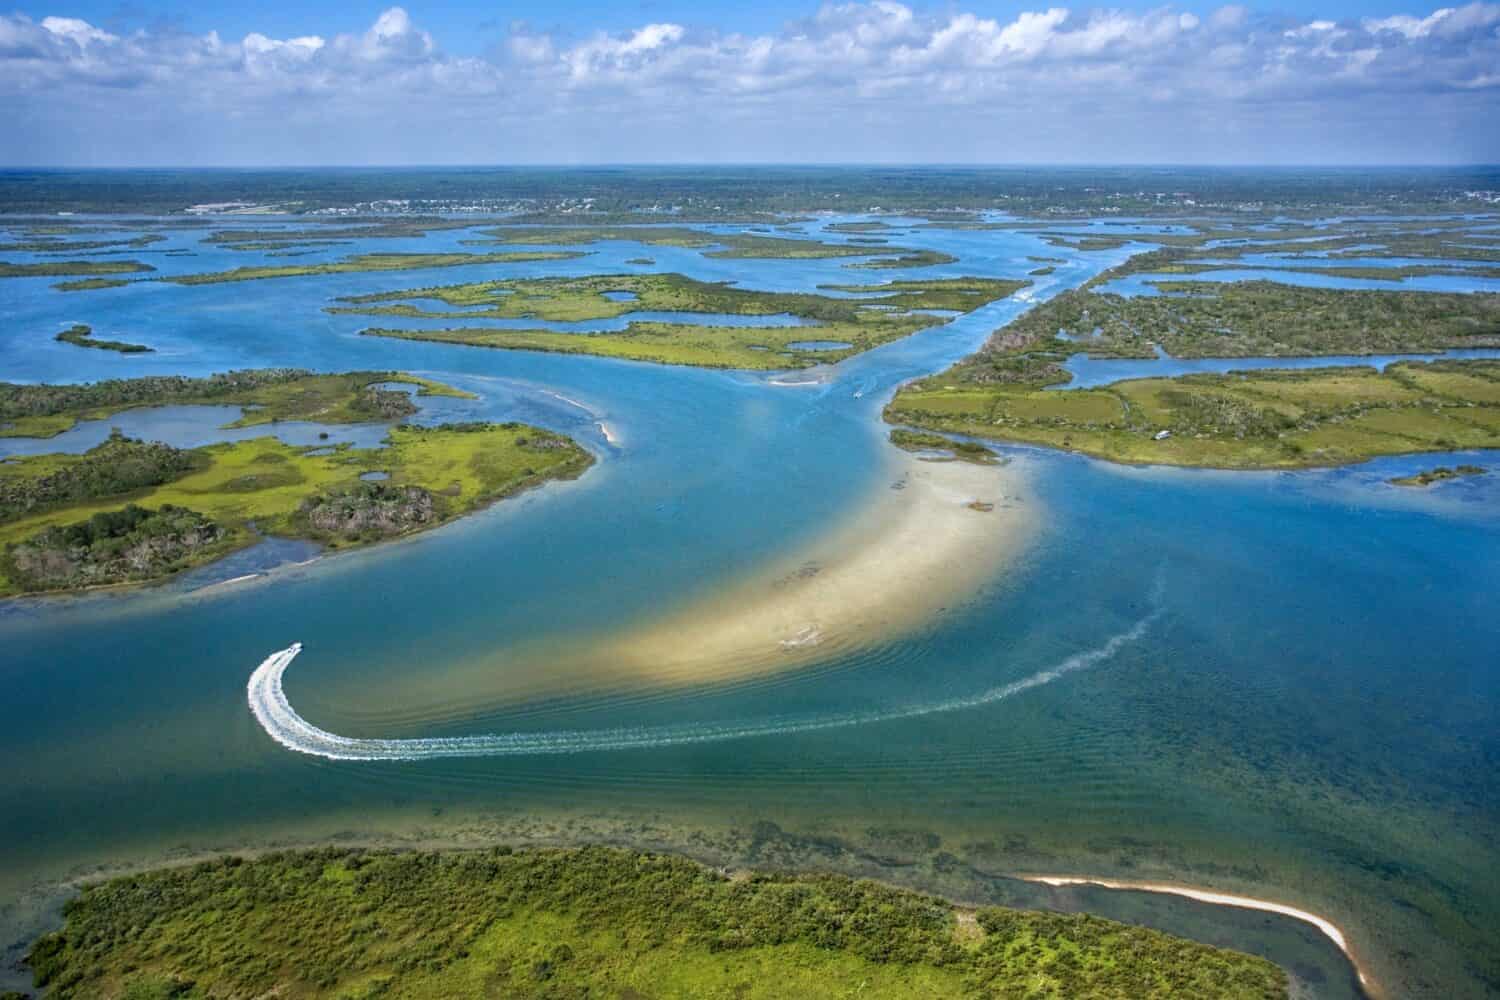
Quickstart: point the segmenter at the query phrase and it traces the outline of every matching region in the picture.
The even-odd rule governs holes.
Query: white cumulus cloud
[[[889,0],[815,7],[777,31],[748,35],[705,24],[645,23],[621,32],[548,32],[518,23],[483,56],[449,53],[401,7],[385,9],[363,32],[323,36],[311,11],[305,32],[286,39],[255,31],[236,41],[166,29],[113,33],[77,17],[0,15],[0,130],[9,138],[8,162],[324,162],[396,160],[494,161],[580,159],[1204,160],[1494,159],[1500,151],[1500,3],[1481,2],[1377,18],[1288,17],[1233,4],[1199,15],[1168,7],[1136,11],[1045,6],[1000,19],[965,6],[925,9]]]

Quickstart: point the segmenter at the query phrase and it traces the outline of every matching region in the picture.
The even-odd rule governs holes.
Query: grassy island
[[[72,253],[89,252],[117,248],[142,248],[166,239],[162,234],[145,234],[137,237],[106,240],[72,240],[52,238],[33,239],[0,244],[0,253],[15,252],[44,253]]]
[[[127,409],[163,405],[241,405],[248,408],[231,426],[244,427],[284,420],[311,420],[324,423],[351,423],[399,419],[417,411],[405,392],[381,388],[382,382],[416,386],[417,394],[473,398],[472,394],[429,379],[398,372],[361,372],[319,375],[302,369],[262,369],[223,373],[201,378],[154,376],[68,385],[43,385],[0,383],[0,437],[51,437],[74,426],[80,420],[102,419]]]
[[[272,437],[187,450],[115,436],[84,454],[47,454],[0,461],[0,596],[155,580],[220,557],[253,541],[257,532],[319,539],[334,545],[374,541],[437,525],[515,490],[553,477],[575,475],[593,460],[568,439],[519,425],[460,424],[435,428],[395,427],[385,449],[296,448]],[[394,422],[418,411],[408,394],[384,385],[403,382],[428,395],[470,396],[438,382],[392,371],[321,375],[294,369],[268,369],[194,378],[162,376],[74,385],[0,385],[0,435],[49,437],[84,419],[102,419],[126,409],[171,404],[228,404],[246,407],[232,426],[257,426],[292,419],[333,423]],[[360,479],[364,472],[385,473],[388,479],[373,483]]]
[[[669,273],[498,281],[392,292],[350,298],[332,310],[366,315],[456,319],[468,324],[477,319],[524,319],[577,322],[621,316],[640,311],[729,314],[747,316],[791,315],[809,325],[768,327],[633,321],[621,332],[579,333],[540,329],[502,329],[467,325],[438,330],[379,327],[363,331],[368,335],[503,348],[589,354],[673,364],[766,370],[800,367],[837,360],[933,325],[936,320],[922,310],[944,309],[966,311],[1016,292],[1026,282],[998,279],[965,278],[837,287],[855,297],[752,291]],[[848,345],[831,349],[807,349],[797,346],[810,339]],[[434,302],[463,309],[432,309],[420,302]]]
[[[872,221],[864,221],[833,223],[826,226],[825,231],[839,233],[867,233],[884,231],[893,228],[886,222],[876,220]]]
[[[889,437],[892,444],[906,451],[915,452],[937,451],[949,453],[958,460],[987,465],[999,464],[999,458],[992,450],[976,442],[952,439],[939,434],[902,428],[891,430]]]
[[[1037,997],[1268,1000],[1288,995],[1286,974],[1264,960],[1093,917],[989,908],[968,911],[936,898],[835,875],[725,875],[684,859],[603,848],[513,851],[504,847],[483,851],[404,853],[333,849],[220,860],[125,877],[91,887],[67,906],[65,927],[36,941],[28,959],[44,997],[204,1000],[209,997],[356,998],[606,997],[651,998],[838,996],[881,998]]]
[[[1090,356],[1151,358],[1159,348],[1181,357],[1303,356],[1389,353],[1500,346],[1500,295],[1310,289],[1260,281],[1239,283],[1160,282],[1164,294],[1129,297],[1084,289],[1064,292],[995,332],[983,349],[947,371],[904,386],[886,410],[889,421],[939,431],[1064,448],[1123,462],[1242,468],[1270,468],[1341,464],[1385,454],[1500,446],[1500,361],[1399,362],[1386,368],[1340,367],[1133,379],[1098,388],[1058,391],[1072,376],[1061,366],[1070,354],[1085,350]],[[1135,267],[1129,262],[1095,282]]]
[[[1025,349],[1084,351],[1095,357],[1152,357],[1157,346],[1178,357],[1300,356],[1421,352],[1458,348],[1500,347],[1500,294],[1304,288],[1269,281],[1219,282],[1162,280],[1151,283],[1163,294],[1128,296],[1085,289],[1065,292],[1027,312],[998,333],[987,349],[1003,348],[1009,354]]]
[[[1481,475],[1487,471],[1484,467],[1470,464],[1461,464],[1453,468],[1441,466],[1409,476],[1392,478],[1388,481],[1394,485],[1410,487],[1425,487],[1436,482]]]
[[[885,411],[888,420],[936,430],[1062,448],[1121,462],[1233,468],[1284,468],[1351,463],[1379,455],[1500,447],[1500,361],[1396,363],[1382,373],[1362,367],[1259,371],[1129,380],[1099,388],[1057,391],[1031,381],[1004,381],[1027,371],[1001,368],[997,379],[989,380],[970,363],[903,388]],[[1044,378],[1051,373],[1043,365],[1034,372]]]
[[[183,285],[197,285],[331,274],[379,272],[429,269],[476,265],[515,263],[573,259],[584,255],[576,252],[509,252],[482,254],[452,253],[373,253],[357,255],[341,261],[302,265],[273,265],[242,267],[228,271],[166,277],[161,280]]]
[[[517,491],[551,479],[576,477],[592,463],[592,457],[568,438],[521,424],[474,423],[394,427],[384,448],[295,447],[270,437],[183,450],[116,436],[83,455],[51,454],[0,462],[0,596],[152,581],[214,560],[264,534],[316,539],[332,547],[367,544],[434,527]],[[386,477],[367,482],[370,473]]]
[[[76,280],[60,282],[52,286],[55,290],[64,291],[82,291],[120,287],[133,283],[129,280],[108,278],[85,278]]]
[[[434,232],[469,228],[486,220],[456,219],[430,215],[399,215],[325,219],[305,218],[300,228],[280,228],[218,229],[206,236],[204,242],[239,249],[255,243],[267,248],[358,239],[420,239]]]
[[[879,256],[866,261],[852,263],[844,266],[853,268],[870,269],[886,269],[926,267],[955,262],[958,258],[942,252],[930,250],[902,251],[897,248],[882,248],[882,253],[891,252],[899,255],[891,257]]]
[[[623,241],[643,244],[705,250],[705,256],[734,259],[820,259],[880,255],[897,254],[923,255],[923,263],[937,263],[941,261],[924,257],[932,252],[885,246],[876,249],[866,246],[744,233],[722,233],[676,226],[572,227],[501,227],[480,231],[488,239],[467,241],[475,245],[528,245],[545,246],[578,245],[609,241]],[[870,266],[923,266],[919,263],[904,264],[871,262]],[[954,259],[940,254],[944,262]]]
[[[121,353],[148,353],[154,350],[148,346],[126,342],[93,338],[91,327],[85,324],[76,324],[68,329],[58,333],[55,340],[81,347],[115,351]]]
[[[156,270],[149,265],[133,260],[119,261],[55,261],[19,264],[0,261],[0,278],[29,277],[85,277],[150,272]]]

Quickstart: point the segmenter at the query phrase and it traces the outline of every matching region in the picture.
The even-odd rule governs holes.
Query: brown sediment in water
[[[1385,994],[1368,975],[1348,942],[1343,930],[1326,918],[1314,913],[1270,900],[1167,883],[1124,880],[1091,876],[1017,875],[1019,880],[1057,887],[1076,886],[1095,886],[1108,889],[1138,891],[1173,895],[1211,904],[1236,907],[1283,915],[1311,924],[1332,941],[1349,960],[1363,989],[1373,997],[1380,998]]]

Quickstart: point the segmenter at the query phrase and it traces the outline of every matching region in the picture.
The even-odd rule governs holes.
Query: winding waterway
[[[808,651],[714,657],[666,678],[583,655],[651,622],[727,600],[747,580],[816,552],[894,483],[879,410],[899,383],[950,365],[1032,301],[1080,283],[1131,251],[1073,252],[1020,232],[898,230],[892,242],[951,253],[957,263],[916,270],[854,271],[838,260],[728,260],[681,248],[610,242],[577,260],[181,287],[156,282],[68,295],[35,278],[1,282],[0,374],[12,381],[64,381],[279,365],[416,371],[477,392],[478,401],[424,399],[421,419],[519,419],[573,435],[601,458],[595,469],[408,542],[309,562],[306,547],[273,545],[164,589],[0,605],[0,925],[8,945],[45,923],[60,880],[207,851],[332,841],[427,844],[601,840],[676,849],[726,863],[838,868],[981,901],[1090,910],[1274,956],[1314,997],[1358,996],[1353,967],[1318,928],[1294,917],[1095,885],[1024,883],[1016,874],[1167,884],[1264,899],[1324,917],[1342,931],[1379,993],[1478,996],[1496,969],[1500,892],[1482,873],[1500,871],[1500,789],[1492,765],[1499,722],[1500,477],[1488,475],[1409,492],[1385,481],[1455,457],[1388,458],[1351,469],[1269,474],[1122,468],[1036,449],[1004,449],[1012,464],[995,472],[995,529],[1024,512],[1029,538],[916,622]],[[1037,255],[1065,260],[1026,292],[783,385],[773,376],[358,337],[368,319],[324,313],[333,297],[495,277],[632,272],[643,255],[658,269],[778,291],[906,277],[1027,275]],[[276,261],[200,243],[199,231],[174,231],[150,262],[175,274]],[[122,416],[132,429],[195,443],[223,416],[177,412]],[[369,250],[462,250],[463,230],[322,249],[298,263]],[[75,321],[157,352],[121,356],[54,343],[52,334]],[[109,422],[53,441],[85,448]]]

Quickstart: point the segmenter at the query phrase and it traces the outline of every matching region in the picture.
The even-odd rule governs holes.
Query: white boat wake
[[[887,709],[799,716],[772,716],[750,721],[508,733],[451,737],[392,739],[344,737],[318,728],[300,716],[291,705],[283,689],[283,675],[303,648],[298,642],[269,656],[252,674],[247,687],[250,710],[270,737],[290,750],[334,760],[358,761],[552,754],[641,749],[810,732],[907,719],[973,708],[998,702],[1110,659],[1123,647],[1140,639],[1161,613],[1159,589],[1155,609],[1096,648],[1077,653],[1051,668],[976,694]]]

